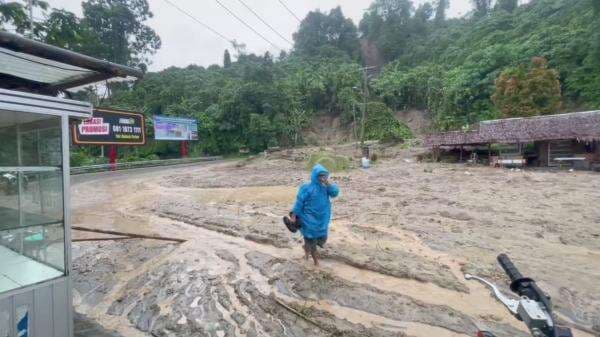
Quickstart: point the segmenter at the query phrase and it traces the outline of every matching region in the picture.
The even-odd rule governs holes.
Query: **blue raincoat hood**
[[[314,184],[319,184],[318,177],[323,174],[327,175],[328,176],[330,175],[329,171],[323,166],[320,164],[316,164],[313,168],[311,174],[311,183]]]
[[[339,189],[336,184],[332,184],[325,186],[319,182],[318,175],[325,174],[329,176],[329,171],[323,166],[318,164],[313,167],[311,174],[311,183],[302,185],[299,190],[293,212],[301,219],[302,223],[301,231],[305,238],[313,239],[327,237],[331,218],[331,203],[330,199],[339,196]]]

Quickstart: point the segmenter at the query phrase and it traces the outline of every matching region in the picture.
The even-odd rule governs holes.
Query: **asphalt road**
[[[71,185],[74,185],[90,181],[103,180],[111,180],[128,179],[133,176],[138,177],[145,175],[150,175],[154,173],[168,170],[175,172],[187,169],[191,167],[214,165],[222,163],[227,160],[220,160],[192,163],[164,166],[163,166],[129,169],[125,170],[100,172],[72,175],[71,176]]]

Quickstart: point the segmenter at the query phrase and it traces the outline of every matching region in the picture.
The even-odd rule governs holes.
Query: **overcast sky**
[[[213,64],[221,64],[224,50],[232,47],[226,41],[182,13],[167,3],[167,0],[148,0],[154,16],[148,23],[162,39],[162,46],[152,58],[151,70],[156,71],[172,66],[184,67],[190,64],[206,66]],[[247,45],[247,52],[262,54],[267,50],[278,56],[279,50],[263,40],[233,17],[214,0],[168,0],[225,36]],[[317,9],[327,11],[340,5],[345,15],[349,17],[358,25],[365,10],[373,0],[282,0],[301,20],[309,11]],[[278,0],[242,0],[290,42],[293,34],[297,29],[298,22],[281,4]],[[218,0],[281,49],[289,50],[291,46],[257,19],[239,0]],[[50,5],[55,8],[63,8],[81,15],[81,0],[49,0]],[[470,0],[450,0],[449,16],[461,16],[471,9]],[[417,4],[424,0],[413,0]]]

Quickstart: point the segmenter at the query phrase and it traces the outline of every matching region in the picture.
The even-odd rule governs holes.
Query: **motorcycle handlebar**
[[[522,279],[523,279],[523,276],[515,266],[510,259],[506,254],[501,254],[499,255],[498,255],[497,259],[499,263],[512,282]]]
[[[511,283],[510,287],[512,291],[522,297],[538,302],[538,305],[547,312],[548,316],[552,319],[552,311],[553,307],[550,298],[538,287],[533,279],[524,277],[506,254],[500,254],[497,258],[499,263],[512,282]],[[561,337],[573,337],[571,330],[567,328],[556,326],[550,324],[543,329],[544,336]],[[529,320],[523,320],[527,324],[529,329],[531,330],[531,328]],[[487,337],[485,334],[483,337]]]

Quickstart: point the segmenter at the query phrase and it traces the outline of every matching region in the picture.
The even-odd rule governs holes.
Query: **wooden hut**
[[[588,111],[571,113],[523,118],[516,118],[493,120],[480,122],[474,129],[463,132],[457,131],[432,134],[427,135],[424,141],[425,145],[433,149],[436,154],[440,148],[457,148],[486,146],[488,147],[492,144],[515,144],[519,155],[523,156],[523,144],[533,144],[535,153],[526,160],[530,165],[543,166],[566,166],[584,169],[600,169],[600,111]]]

